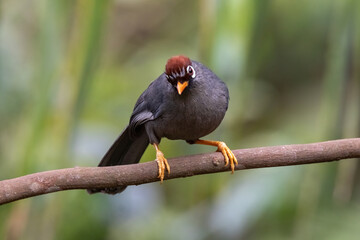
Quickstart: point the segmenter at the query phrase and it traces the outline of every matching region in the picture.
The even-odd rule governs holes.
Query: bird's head
[[[189,58],[185,56],[180,55],[178,56],[174,56],[170,58],[167,62],[165,69],[165,74],[168,81],[176,88],[179,95],[181,95],[185,89],[185,88],[189,86],[189,82],[193,79],[194,79],[196,75],[195,70],[190,59]]]

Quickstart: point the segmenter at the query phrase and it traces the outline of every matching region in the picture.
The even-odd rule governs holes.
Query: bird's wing
[[[138,128],[147,122],[154,119],[154,114],[148,111],[143,111],[137,114],[133,115],[132,115],[129,126],[130,128],[130,135],[132,136],[136,135],[137,131]]]
[[[164,96],[166,93],[167,85],[166,87],[167,81],[164,74],[163,74],[150,84],[148,88],[143,92],[137,101],[130,119],[129,128],[130,126],[130,132],[131,136],[135,136],[138,132],[139,127],[143,126],[146,122],[154,120],[162,115],[162,108]]]
[[[139,128],[145,124],[145,123],[154,119],[154,114],[150,111],[147,109],[145,101],[141,103],[137,103],[133,112],[130,119],[129,125],[130,135],[131,137],[135,137],[138,133],[139,132]]]

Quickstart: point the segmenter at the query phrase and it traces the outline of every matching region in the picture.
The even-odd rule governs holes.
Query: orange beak
[[[184,90],[188,85],[188,81],[184,81],[182,84],[179,80],[177,83],[177,87],[178,93],[180,96]]]

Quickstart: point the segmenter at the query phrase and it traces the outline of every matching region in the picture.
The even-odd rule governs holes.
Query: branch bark
[[[0,181],[0,205],[18,200],[48,193],[66,190],[111,187],[122,185],[136,185],[158,181],[157,175],[158,171],[156,162],[152,161],[146,163],[107,167],[79,167],[55,170],[36,173],[12,179]],[[307,144],[277,146],[235,150],[233,152],[240,161],[235,170],[241,170],[257,168],[285,166],[336,161],[338,160],[352,158],[360,158],[360,138],[354,138]],[[175,158],[167,160],[171,167],[171,174],[164,177],[167,179],[186,177],[197,175],[228,171],[230,170],[228,166],[224,166],[224,161],[221,153],[208,153]]]

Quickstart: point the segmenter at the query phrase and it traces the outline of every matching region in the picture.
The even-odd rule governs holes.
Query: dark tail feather
[[[109,166],[122,165],[138,163],[139,162],[149,143],[148,137],[144,128],[139,130],[139,135],[134,138],[130,138],[130,131],[128,126],[121,134],[113,144],[103,158],[99,164],[98,167]],[[88,193],[91,194],[100,192],[108,194],[116,194],[124,191],[127,186],[119,186],[119,187],[99,189],[87,189]]]

